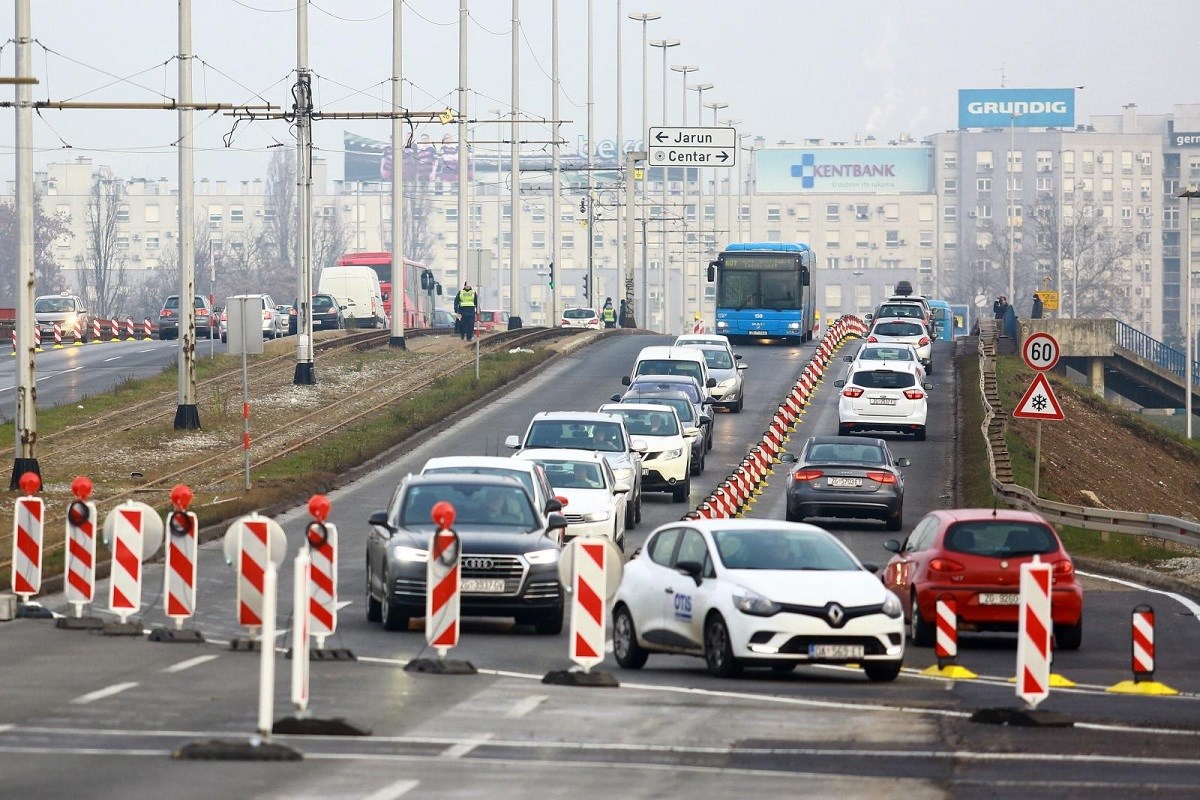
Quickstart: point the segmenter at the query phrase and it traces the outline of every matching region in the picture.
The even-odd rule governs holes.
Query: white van
[[[642,349],[636,359],[632,373],[633,380],[642,375],[678,375],[691,377],[695,379],[708,398],[712,397],[712,388],[716,386],[716,381],[710,378],[706,359],[702,351],[694,347],[650,346]],[[621,382],[625,385],[630,385],[631,379],[627,377]]]
[[[344,308],[345,328],[388,328],[389,321],[384,310],[381,287],[378,275],[370,266],[334,266],[323,269],[317,293],[332,294]]]

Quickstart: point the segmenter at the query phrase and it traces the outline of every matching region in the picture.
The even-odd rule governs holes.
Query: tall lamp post
[[[642,150],[646,149],[644,139],[648,131],[648,54],[647,23],[662,18],[658,13],[635,13],[629,15],[630,20],[642,22],[642,112],[640,136],[643,140]],[[650,322],[649,309],[648,277],[649,269],[645,256],[647,250],[645,221],[642,227],[643,235],[642,290],[642,311],[641,324],[642,328],[648,330]],[[639,202],[643,221],[647,212],[646,189],[648,182],[648,167],[645,176],[641,182]]]
[[[695,300],[695,309],[698,313],[703,311],[703,305],[700,275],[702,271],[701,265],[703,260],[704,247],[703,240],[703,222],[705,170],[698,165],[696,173],[697,177],[696,232],[696,262],[694,273],[694,285],[696,291]],[[713,83],[701,83],[686,88],[696,92],[698,96],[697,109],[697,125],[703,125],[703,98],[704,92],[714,87]]]
[[[680,264],[681,282],[679,317],[679,333],[687,333],[686,317],[690,268],[687,235],[688,222],[687,213],[689,198],[688,169],[686,165],[682,168],[681,197],[682,251]],[[681,126],[688,127],[687,90],[687,74],[700,70],[697,64],[671,65],[671,70],[681,74],[681,107],[682,115]]]
[[[1022,115],[1018,112],[1013,112],[1010,117],[1010,147],[1008,153],[1007,171],[1008,175],[1007,196],[1007,210],[1009,234],[1009,248],[1008,291],[1007,298],[1010,304],[1016,302],[1015,293],[1015,216],[1012,202],[1015,168],[1015,120]]]
[[[734,241],[734,222],[733,203],[734,191],[733,178],[730,178],[727,184],[727,196],[726,200],[727,210],[727,236],[729,241]],[[744,120],[730,118],[718,120],[720,125],[735,128]],[[740,166],[736,163],[731,174],[739,176],[737,179],[740,192]],[[735,163],[738,150],[740,142],[735,139]]]
[[[1193,262],[1192,222],[1191,199],[1200,198],[1200,188],[1190,184],[1187,189],[1177,196],[1184,200],[1185,214],[1185,242],[1186,254],[1184,259],[1185,271],[1184,312],[1186,316],[1185,333],[1186,337],[1185,352],[1185,394],[1186,436],[1190,441],[1193,430],[1192,412],[1193,408],[1192,394],[1193,372],[1193,310],[1192,306]]]
[[[663,332],[666,332],[666,296],[667,280],[668,246],[666,211],[668,196],[668,170],[664,165],[661,169],[661,178],[662,186],[660,214],[661,224],[661,255],[662,285],[660,302],[663,313]],[[662,48],[662,114],[661,125],[665,127],[668,121],[667,110],[667,87],[668,71],[667,56],[669,48],[678,46],[682,43],[677,39],[661,39],[651,41],[649,46]]]
[[[713,175],[713,192],[714,214],[712,229],[714,245],[717,237],[717,216],[716,211],[718,203],[717,198],[719,194],[719,183],[714,170]],[[704,273],[705,266],[712,257],[712,251],[708,248],[706,239],[702,236],[702,248],[699,266],[700,274]],[[712,117],[713,125],[717,127],[717,119],[718,111],[728,107],[727,103],[715,101],[704,105],[712,110]],[[703,312],[704,306],[704,293],[702,289],[704,282],[703,278],[698,278],[698,291],[700,298],[700,305]],[[705,215],[705,208],[702,201],[701,206],[701,222]]]

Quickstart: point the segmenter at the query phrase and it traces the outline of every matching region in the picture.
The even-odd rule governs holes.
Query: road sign
[[[1039,371],[1051,370],[1057,365],[1061,352],[1057,340],[1050,334],[1043,332],[1035,332],[1026,338],[1022,347],[1022,357],[1029,368]]]
[[[1018,419],[1043,420],[1064,420],[1065,416],[1048,380],[1043,372],[1038,372],[1031,385],[1012,412],[1012,417]]]
[[[1055,290],[1035,291],[1036,296],[1041,299],[1043,306],[1043,310],[1048,311],[1055,311],[1059,310],[1059,301],[1060,299],[1059,292]]]
[[[650,129],[648,137],[648,159],[650,164],[656,166],[687,166],[732,167],[737,163],[737,142],[736,129],[729,127],[659,127]]]

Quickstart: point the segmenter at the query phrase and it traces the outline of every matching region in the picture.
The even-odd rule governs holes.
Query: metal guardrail
[[[1177,350],[1133,327],[1115,319],[1115,341],[1116,345],[1175,374],[1182,381],[1185,377],[1186,355]],[[1200,362],[1193,361],[1192,379],[1194,385],[1200,385]]]
[[[1005,439],[1008,416],[1000,406],[995,366],[997,332],[993,321],[981,321],[978,350],[980,361],[980,390],[985,414],[981,429],[987,448],[993,497],[1009,506],[1038,513],[1050,522],[1088,530],[1138,535],[1177,543],[1200,549],[1200,523],[1166,515],[1078,506],[1040,498],[1029,489],[1013,482],[1010,456]],[[1136,329],[1128,328],[1135,333],[1146,336]],[[1156,340],[1144,337],[1160,345]]]

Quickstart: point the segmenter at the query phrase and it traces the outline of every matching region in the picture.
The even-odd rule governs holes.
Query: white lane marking
[[[1166,596],[1178,602],[1190,611],[1200,621],[1200,605],[1186,597],[1173,592],[1151,588],[1134,582],[1122,579],[1075,570],[1077,574],[1087,577],[1099,579],[1147,592]]]
[[[72,368],[63,370],[58,373],[60,375],[69,373],[83,369],[82,366],[77,366]]]
[[[108,358],[107,358],[103,360],[103,363],[107,363],[113,361],[123,358],[123,356],[116,356]]]
[[[4,724],[0,724],[0,734],[4,733],[16,727],[15,723],[8,723]]]
[[[86,704],[113,696],[122,692],[126,691],[139,685],[137,682],[124,682],[112,685],[96,691],[79,696],[71,701],[74,704]]]
[[[485,743],[492,738],[492,734],[484,734],[478,738],[465,741],[460,741],[450,746],[440,754],[442,758],[458,759],[467,755],[480,745]]]
[[[16,388],[13,386],[7,386],[9,387],[0,388],[0,392],[1,392],[13,390]]]
[[[351,600],[345,600],[337,602],[337,609],[339,611],[352,604],[354,602]]]
[[[523,717],[538,707],[543,702],[548,698],[544,695],[531,695],[516,702],[504,715],[508,718],[519,718]]]
[[[136,352],[140,353],[143,353],[154,352],[155,348],[147,348],[145,349],[141,349]]]
[[[397,800],[419,785],[419,780],[404,779],[385,786],[374,792],[364,797],[363,800]]]
[[[163,669],[162,671],[168,673],[177,673],[216,659],[220,656],[216,654],[208,654],[199,656],[174,664]]]

